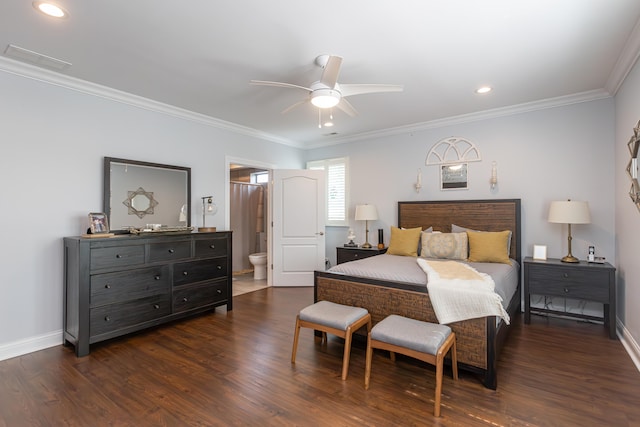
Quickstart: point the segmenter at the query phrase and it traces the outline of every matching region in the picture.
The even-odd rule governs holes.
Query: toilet
[[[265,252],[260,252],[258,253],[250,254],[249,259],[251,263],[254,267],[254,280],[262,280],[266,279],[266,275],[267,253]]]

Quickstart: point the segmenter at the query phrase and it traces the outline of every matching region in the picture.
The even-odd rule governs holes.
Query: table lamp
[[[571,232],[571,224],[586,224],[590,223],[590,214],[588,202],[566,200],[568,201],[553,201],[550,205],[548,217],[548,222],[555,223],[563,223],[568,225],[568,254],[560,260],[563,262],[572,263],[579,263],[578,259],[571,254],[571,243],[572,239]]]
[[[365,236],[365,243],[360,247],[365,248],[371,248],[372,246],[368,241],[368,231],[369,233],[368,222],[370,220],[378,220],[377,210],[375,206],[366,204],[364,205],[357,205],[355,213],[355,220],[359,221],[364,220],[365,222],[365,227],[366,231]]]

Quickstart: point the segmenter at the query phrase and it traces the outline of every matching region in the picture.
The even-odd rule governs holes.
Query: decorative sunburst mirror
[[[154,214],[154,207],[159,204],[154,198],[154,193],[145,191],[141,186],[136,191],[128,191],[128,197],[122,203],[128,207],[128,214],[138,216],[138,218],[142,218],[147,215]]]
[[[638,180],[638,152],[640,148],[640,120],[633,129],[633,135],[627,144],[630,154],[630,160],[627,166],[626,170],[632,182],[629,194],[632,201],[640,211],[640,184]]]

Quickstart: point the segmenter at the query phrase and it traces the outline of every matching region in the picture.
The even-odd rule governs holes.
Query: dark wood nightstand
[[[337,264],[339,264],[360,259],[366,258],[377,255],[382,254],[386,252],[387,248],[382,249],[374,248],[348,247],[337,247]]]
[[[530,312],[559,314],[568,317],[603,321],[608,329],[610,338],[616,340],[616,295],[615,268],[609,263],[600,264],[581,261],[575,264],[562,262],[558,259],[536,260],[528,257],[523,260],[524,272],[524,280],[525,324],[530,323]],[[603,303],[605,317],[601,318],[578,313],[570,313],[542,308],[531,307],[530,298],[531,294],[549,296],[555,296]]]

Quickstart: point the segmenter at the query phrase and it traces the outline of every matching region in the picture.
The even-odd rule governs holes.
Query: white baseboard
[[[25,339],[6,344],[0,345],[0,361],[8,359],[55,346],[61,345],[63,341],[62,338],[62,330],[58,330],[46,334]]]
[[[620,340],[639,372],[640,370],[640,347],[622,323],[618,321],[617,326],[618,331]]]

